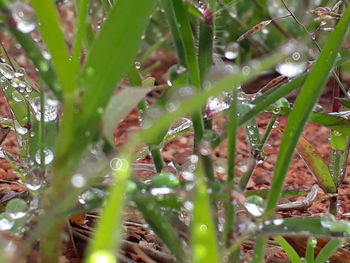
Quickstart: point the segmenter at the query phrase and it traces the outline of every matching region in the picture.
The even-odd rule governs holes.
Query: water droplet
[[[242,73],[245,75],[249,75],[251,71],[251,68],[248,66],[244,66],[242,69]]]
[[[43,151],[44,157],[44,164],[46,165],[50,164],[53,160],[54,159],[54,155],[52,151],[49,149],[45,148]],[[41,164],[41,152],[40,150],[38,151],[37,152],[35,156],[35,161],[39,164]]]
[[[50,99],[46,99],[45,101],[44,110],[44,120],[45,122],[54,121],[58,116],[58,111],[59,101]],[[35,117],[39,122],[41,119],[40,102],[40,98],[36,98],[32,100],[31,101],[30,103],[35,113]]]
[[[136,69],[140,69],[141,67],[141,62],[137,61],[136,60],[135,65]]]
[[[307,64],[308,63],[302,62],[286,62],[281,64],[276,67],[276,71],[280,73],[282,75],[289,77],[294,77],[301,74],[302,73],[306,70]]]
[[[244,205],[248,212],[252,215],[256,217],[262,216],[262,215],[264,211],[264,209],[260,206],[259,206],[256,204],[248,202],[245,202]]]
[[[160,187],[156,188],[152,188],[150,191],[153,196],[162,195],[164,195],[169,194],[174,192],[174,190],[167,187]]]
[[[15,90],[12,94],[12,97],[15,102],[19,102],[23,101],[23,97],[16,91]]]
[[[235,42],[233,43],[231,43],[226,47],[225,54],[224,54],[227,59],[232,60],[233,60],[238,57],[239,51],[239,44]]]
[[[1,74],[7,79],[12,79],[16,76],[14,74],[11,66],[5,63],[0,63],[0,74]]]
[[[14,122],[15,130],[18,134],[23,135],[27,134],[28,130],[28,129],[23,127],[19,124],[17,120],[14,120]]]
[[[277,219],[273,220],[273,222],[275,225],[279,225],[283,224],[284,220],[282,219]]]
[[[1,213],[0,216],[0,231],[5,231],[11,229],[14,225],[15,222],[13,218],[7,213]]]
[[[71,181],[72,185],[77,188],[82,188],[84,185],[85,187],[86,181],[85,177],[81,174],[76,174],[72,177]]]
[[[25,216],[28,209],[28,205],[27,204],[24,200],[20,199],[13,199],[9,201],[6,206],[6,211],[13,219],[17,219],[22,218]]]
[[[32,32],[35,28],[36,26],[35,13],[31,6],[21,2],[14,2],[9,5],[9,8],[12,14],[12,16],[15,22],[18,29],[19,30],[24,33],[28,33]]]

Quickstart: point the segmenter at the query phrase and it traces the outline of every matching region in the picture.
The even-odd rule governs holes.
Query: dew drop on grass
[[[284,220],[282,219],[276,219],[274,220],[273,221],[274,225],[279,225],[283,224]]]
[[[23,33],[29,33],[33,31],[35,29],[36,25],[35,15],[34,11],[30,5],[20,2],[14,2],[9,5],[9,8],[12,14],[13,19],[16,23],[16,28]]]
[[[76,174],[72,177],[71,182],[73,186],[73,187],[77,188],[81,188],[85,186],[86,182],[86,181],[85,177],[81,174]]]
[[[53,160],[54,159],[54,155],[52,151],[49,149],[45,148],[43,151],[44,157],[44,164],[46,165],[50,164]],[[41,164],[41,150],[37,151],[37,152],[35,156],[35,161],[39,164]]]
[[[9,80],[14,78],[15,76],[12,70],[12,67],[9,65],[5,63],[0,63],[0,74],[2,74],[6,79],[10,79]]]
[[[12,94],[12,97],[15,102],[19,102],[23,101],[23,97],[16,91],[15,90]]]
[[[28,130],[28,129],[23,127],[19,124],[17,120],[14,120],[14,122],[15,130],[18,134],[23,135],[27,134]]]
[[[22,218],[25,216],[28,209],[28,205],[27,204],[24,200],[20,199],[13,199],[9,201],[6,206],[6,211],[13,219],[17,219]]]
[[[96,251],[92,253],[88,259],[88,262],[93,263],[116,263],[116,260],[113,254],[109,252],[104,250],[99,250],[101,251]]]
[[[307,63],[305,62],[287,62],[280,64],[276,67],[276,71],[280,73],[282,75],[289,77],[293,77],[297,76],[301,74],[305,71],[307,67]]]
[[[227,59],[232,60],[236,59],[238,57],[239,51],[239,44],[235,42],[231,43],[226,47],[225,52],[224,54]]]
[[[174,192],[174,190],[170,188],[166,187],[159,187],[155,188],[152,188],[150,191],[153,196],[164,195],[169,194]]]
[[[11,229],[14,225],[15,222],[13,218],[7,213],[1,213],[0,216],[0,231],[5,231]]]

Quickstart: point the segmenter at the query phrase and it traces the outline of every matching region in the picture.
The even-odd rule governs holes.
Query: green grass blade
[[[327,261],[333,254],[342,244],[342,241],[340,240],[330,240],[322,249],[317,256],[315,260],[315,263],[322,263],[327,262]]]
[[[141,132],[142,140],[145,142],[150,144],[158,142],[158,138],[162,131],[166,130],[172,121],[176,120],[176,119],[194,111],[206,103],[208,98],[217,94],[224,91],[231,90],[233,86],[242,84],[252,78],[258,75],[265,70],[272,67],[285,56],[281,54],[277,54],[262,61],[247,74],[241,72],[227,77],[223,79],[212,84],[211,89],[201,91],[197,95],[186,100],[180,105],[176,111],[168,113],[157,119],[157,122],[152,125],[151,127],[146,129]]]
[[[300,93],[292,111],[286,128],[284,134],[277,161],[271,187],[270,193],[268,197],[266,209],[264,215],[265,217],[269,217],[273,216],[276,205],[280,195],[288,168],[293,155],[295,146],[305,124],[310,116],[312,109],[319,97],[335,62],[338,52],[348,28],[350,17],[350,7],[348,7],[342,18],[337,25],[334,31],[326,43],[315,65],[309,74],[305,82],[304,87]]]
[[[305,256],[306,263],[314,263],[315,248],[317,244],[317,239],[316,239],[313,237],[309,237],[308,240],[306,249]]]
[[[302,136],[301,136],[296,147],[297,151],[313,174],[314,174],[318,181],[319,186],[327,193],[336,193],[336,186],[331,175],[327,166],[324,162],[320,154],[315,147],[314,147]]]
[[[78,134],[86,131],[92,134],[96,133],[97,127],[92,127],[91,123],[98,123],[101,117],[99,112],[104,109],[117,84],[130,68],[133,62],[141,41],[141,37],[147,24],[150,15],[155,8],[156,0],[147,1],[127,0],[119,0],[113,7],[109,13],[109,17],[103,24],[101,31],[93,44],[86,63],[82,72],[82,80],[79,85],[85,92],[81,105],[82,110],[78,122]]]
[[[78,77],[82,47],[82,42],[86,32],[87,20],[88,11],[89,5],[89,0],[80,0],[75,2],[77,2],[77,17],[76,28],[75,39],[73,47],[72,62],[72,67],[74,71],[74,75]]]
[[[75,89],[76,85],[76,80],[74,76],[74,72],[72,70],[72,65],[69,60],[69,56],[63,33],[60,26],[59,21],[58,13],[55,6],[55,2],[51,1],[32,0],[31,3],[35,11],[39,24],[39,28],[43,39],[51,55],[53,63],[62,86],[65,92],[71,92]]]
[[[216,233],[211,211],[209,197],[207,187],[205,181],[204,171],[201,160],[197,168],[196,179],[196,187],[194,199],[194,204],[192,232],[192,262],[194,263],[213,262],[211,263],[219,262],[216,237]]]
[[[157,205],[154,200],[150,199],[145,199],[141,197],[137,198],[134,198],[135,204],[136,202],[138,208],[142,213],[143,216],[152,229],[157,235],[164,243],[169,249],[177,259],[180,263],[185,261],[185,254],[183,249],[182,242],[177,235],[172,227],[166,219],[161,213]]]
[[[131,87],[122,90],[115,94],[110,100],[103,116],[103,121],[102,126],[103,124],[102,132],[113,146],[114,144],[114,137],[113,132],[115,128],[122,119],[148,94],[151,90],[151,88],[144,87],[142,88],[135,88]]]
[[[94,262],[93,259],[97,253],[105,252],[115,254],[117,250],[118,243],[121,238],[121,228],[122,212],[124,207],[125,191],[127,187],[129,177],[131,172],[128,158],[121,158],[122,164],[118,170],[115,174],[116,180],[115,184],[111,187],[107,202],[101,214],[101,217],[97,225],[95,234],[89,248],[88,255],[88,262]]]
[[[290,259],[292,263],[303,263],[302,259],[299,256],[292,246],[281,236],[277,236],[273,238],[283,249],[287,254],[289,259]]]

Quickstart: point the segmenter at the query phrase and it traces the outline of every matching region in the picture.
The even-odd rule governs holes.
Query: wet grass
[[[143,1],[133,0],[103,1],[71,1],[77,15],[74,41],[68,45],[55,2],[33,0],[30,5],[0,0],[2,29],[9,32],[38,70],[40,85],[34,84],[1,45],[0,83],[12,112],[12,119],[1,119],[1,125],[15,129],[21,155],[13,156],[3,149],[3,157],[11,162],[28,191],[26,199],[16,198],[2,204],[3,211],[0,215],[0,229],[21,238],[20,244],[13,249],[1,248],[5,262],[24,262],[37,243],[41,262],[58,262],[61,255],[64,228],[71,215],[78,213],[86,214],[98,208],[100,216],[96,221],[96,228],[88,240],[84,262],[115,262],[119,257],[124,207],[129,206],[140,211],[152,230],[169,250],[171,262],[238,262],[241,252],[240,246],[247,240],[256,239],[252,262],[263,262],[266,240],[271,237],[282,247],[292,262],[302,262],[304,256],[308,262],[324,262],[333,255],[350,234],[350,224],[332,217],[282,219],[276,212],[290,162],[296,148],[315,175],[321,188],[334,194],[344,178],[346,161],[349,152],[347,119],[336,111],[332,114],[312,112],[331,74],[337,78],[331,103],[348,107],[347,93],[338,103],[339,90],[346,89],[337,74],[349,66],[349,52],[341,48],[350,22],[350,9],[346,2],[335,5],[324,0],[321,9],[308,1],[305,7],[302,3],[274,2],[274,9],[269,8],[269,1],[211,1],[202,5],[180,0]],[[246,186],[257,164],[264,161],[264,147],[279,114],[289,114],[270,189],[267,194],[258,191],[253,196],[246,191]],[[177,119],[191,116],[191,124],[170,132],[172,140],[192,128],[194,135],[193,153],[183,167],[174,169],[174,173],[164,172],[168,168],[161,155],[164,143],[169,140],[169,128]],[[326,165],[316,150],[305,141],[298,139],[309,119],[332,129],[330,166]],[[148,57],[158,46],[176,55],[178,64],[168,70],[168,85],[157,85],[157,80],[147,77],[143,70]],[[141,127],[120,149],[115,149],[113,130],[135,106],[139,112]],[[251,166],[239,181],[236,175],[237,129],[244,125],[251,154],[250,159]],[[153,176],[148,182],[132,175],[136,160],[144,151],[149,152],[153,162]],[[255,94],[246,94],[240,86],[262,75],[275,70],[284,77],[277,77]],[[226,167],[218,167],[225,172],[225,179],[215,178],[216,165],[210,156],[221,141],[229,142]],[[306,255],[299,255],[283,235],[308,235]],[[271,121],[261,138],[254,117],[264,111],[271,112]],[[211,117],[219,113],[227,115],[228,122],[221,135],[213,128]],[[314,237],[333,237],[317,255]],[[146,95],[156,88],[164,91],[157,101],[149,105]],[[221,97],[225,101],[210,113],[207,105],[209,98]],[[46,50],[34,40],[31,32],[36,26]],[[303,87],[292,105],[285,97],[293,91]],[[330,212],[337,216],[336,197],[330,201]],[[236,213],[243,209],[248,223],[243,224]],[[120,82],[125,87],[115,92]]]

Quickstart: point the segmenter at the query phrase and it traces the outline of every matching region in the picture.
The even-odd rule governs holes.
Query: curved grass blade
[[[330,240],[322,249],[317,256],[315,260],[315,263],[321,263],[326,262],[342,244],[342,241],[340,240]]]
[[[302,259],[299,256],[292,246],[281,236],[277,236],[273,238],[284,250],[287,254],[292,263],[303,263]]]
[[[320,95],[334,65],[338,52],[347,30],[350,20],[350,7],[348,7],[343,17],[337,25],[334,31],[326,43],[315,65],[309,74],[305,82],[304,87],[300,93],[295,104],[286,127],[279,153],[272,182],[271,190],[269,195],[264,216],[269,217],[273,216],[276,205],[280,195],[288,168],[293,155],[295,146],[305,124],[311,115],[312,109]]]
[[[211,263],[219,262],[216,237],[216,233],[211,211],[209,197],[205,180],[204,169],[203,171],[202,161],[200,161],[197,169],[196,178],[196,187],[194,199],[194,204],[192,232],[192,263],[213,262]]]

